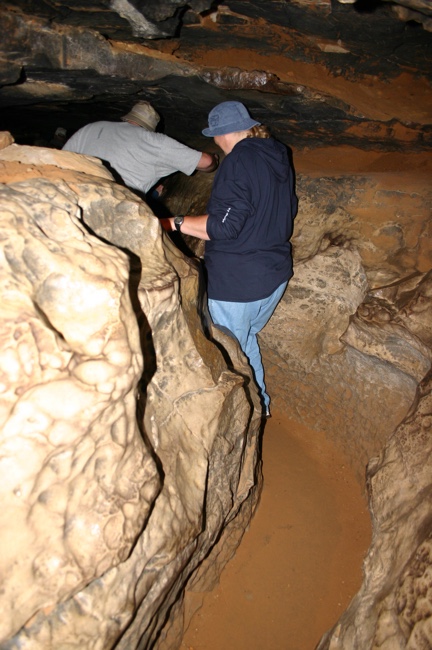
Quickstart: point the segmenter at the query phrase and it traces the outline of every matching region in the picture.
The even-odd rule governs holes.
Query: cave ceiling
[[[255,118],[268,125],[276,136],[291,146],[302,148],[341,145],[388,151],[424,151],[431,148],[432,100],[432,8],[429,0],[339,2],[335,0],[227,0],[223,3],[204,0],[74,0],[19,0],[1,3],[2,38],[0,48],[0,114],[2,130],[10,130],[18,144],[36,143],[38,139],[49,139],[58,125],[72,132],[91,120],[118,120],[137,100],[150,100],[161,115],[164,132],[196,147],[210,144],[200,133],[210,109],[219,101],[236,100],[246,103]]]

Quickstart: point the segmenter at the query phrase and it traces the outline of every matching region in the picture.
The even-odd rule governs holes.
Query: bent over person
[[[134,106],[128,114],[121,118],[121,122],[100,121],[89,124],[78,130],[63,146],[63,150],[96,157],[108,163],[128,187],[146,194],[161,178],[178,171],[190,176],[195,171],[213,172],[218,167],[218,156],[214,154],[204,153],[191,148],[162,133],[154,132],[161,118],[149,102],[141,101]]]
[[[233,100],[215,106],[209,114],[209,126],[201,132],[206,136],[211,137],[226,155],[216,173],[206,216],[178,216],[165,220],[163,225],[168,230],[176,230],[206,240],[204,258],[207,274],[209,311],[214,324],[229,329],[237,339],[253,370],[261,396],[264,417],[270,417],[270,398],[266,391],[262,361],[257,336],[269,320],[282,296],[293,273],[293,266],[290,240],[297,208],[297,200],[294,190],[294,177],[286,146],[270,136],[268,129],[252,118],[244,105]]]

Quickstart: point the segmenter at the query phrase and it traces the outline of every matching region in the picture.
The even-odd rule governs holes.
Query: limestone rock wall
[[[267,377],[274,399],[294,417],[325,430],[351,458],[361,481],[368,460],[380,452],[389,437],[408,413],[415,399],[418,386],[430,369],[432,357],[428,323],[430,319],[429,270],[432,266],[431,211],[432,199],[426,175],[400,172],[379,174],[374,172],[367,175],[299,176],[297,184],[300,204],[293,237],[295,273],[281,304],[262,334],[263,350],[267,360]]]
[[[199,262],[180,252],[142,201],[114,182],[96,159],[15,145],[5,136],[0,154],[3,301],[0,392],[2,489],[0,569],[3,575],[1,649],[116,648],[175,648],[182,638],[182,596],[185,588],[210,589],[236,548],[256,506],[261,487],[258,398],[247,363],[233,340],[212,327],[207,315]],[[294,232],[295,277],[261,338],[269,388],[275,403],[289,414],[327,432],[348,454],[361,479],[366,465],[374,539],[365,561],[363,586],[339,621],[321,641],[320,650],[425,648],[430,646],[431,429],[430,424],[431,310],[430,190],[421,178],[401,177],[309,177],[297,178],[301,207]],[[203,175],[181,181],[182,190],[169,202],[173,212],[202,213],[211,180]],[[203,247],[186,239],[199,258]]]
[[[29,649],[175,647],[181,641],[181,596],[190,577],[211,585],[234,550],[251,517],[259,496],[261,481],[258,445],[260,419],[255,412],[258,401],[245,360],[231,341],[220,335],[224,347],[231,352],[230,371],[218,348],[205,336],[198,310],[199,273],[163,235],[158,221],[135,195],[115,183],[95,159],[14,145],[5,137],[6,148],[0,151],[0,215],[3,232],[1,266],[3,292],[0,400],[1,431],[0,448],[2,511],[0,515],[0,571],[2,576],[0,644],[1,650]]]
[[[142,368],[137,324],[128,296],[128,267],[124,254],[87,235],[71,199],[48,182],[37,180],[2,188],[3,277],[2,340],[1,356],[2,470],[1,554],[3,598],[2,639],[16,633],[38,610],[48,610],[127,558],[149,513],[161,483],[154,461],[147,451],[136,424],[134,390]]]
[[[57,125],[66,129],[69,135],[88,122],[98,119],[116,120],[129,111],[136,98],[150,100],[163,118],[165,132],[199,149],[212,145],[201,136],[210,109],[221,100],[244,101],[256,119],[267,125],[280,140],[297,149],[350,145],[360,152],[374,150],[388,153],[430,150],[430,106],[432,102],[430,70],[430,33],[413,22],[423,15],[414,5],[425,10],[430,0],[400,0],[411,8],[397,8],[409,12],[404,25],[392,11],[396,2],[376,3],[370,11],[362,11],[357,3],[314,0],[283,2],[276,0],[226,0],[219,4],[210,1],[148,0],[144,2],[125,0],[93,0],[84,7],[78,3],[54,3],[43,0],[4,2],[0,9],[3,37],[0,43],[0,102],[3,124],[21,144],[50,143]],[[430,23],[430,15],[422,18]]]
[[[381,454],[370,461],[367,471],[367,482],[373,526],[373,539],[364,563],[364,581],[360,590],[335,627],[324,636],[317,650],[362,650],[366,648],[387,650],[424,649],[432,647],[432,579],[431,575],[432,555],[432,380],[430,375],[420,386],[419,401],[415,410],[398,428]]]
[[[362,482],[365,471],[374,537],[364,563],[364,583],[347,610],[321,642],[318,650],[419,649],[432,647],[431,618],[430,537],[432,533],[431,378],[432,345],[430,325],[432,321],[431,279],[432,247],[430,232],[431,193],[426,178],[403,174],[357,178],[315,179],[299,179],[300,209],[293,242],[296,257],[295,274],[280,306],[263,333],[270,388],[278,403],[294,416],[325,430],[349,456]]]
[[[361,482],[366,474],[374,540],[364,561],[364,583],[345,613],[319,644],[319,650],[426,649],[432,646],[431,623],[430,537],[432,533],[431,380],[432,343],[431,336],[432,311],[431,288],[432,245],[430,229],[431,195],[426,175],[387,174],[365,177],[299,178],[300,207],[294,232],[295,274],[277,311],[262,334],[269,387],[278,404],[294,417],[325,430],[351,459]]]

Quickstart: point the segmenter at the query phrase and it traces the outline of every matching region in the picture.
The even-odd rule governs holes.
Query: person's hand
[[[198,164],[196,170],[208,173],[215,171],[218,167],[219,163],[219,155],[216,153],[202,153],[201,158]]]
[[[214,171],[218,168],[219,164],[219,154],[215,153],[213,155],[212,153],[213,159],[213,164],[211,170],[208,171]]]

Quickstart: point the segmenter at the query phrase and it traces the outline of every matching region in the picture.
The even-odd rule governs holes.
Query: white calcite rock
[[[154,647],[157,637],[172,646],[181,638],[181,628],[171,624],[170,613],[176,617],[186,583],[213,552],[212,571],[200,571],[201,580],[210,585],[231,556],[249,522],[260,493],[261,479],[258,451],[260,416],[258,397],[248,366],[233,340],[218,332],[212,334],[231,354],[230,371],[217,347],[205,335],[197,309],[199,278],[196,266],[179,254],[143,201],[102,174],[98,180],[85,159],[75,172],[76,161],[56,151],[56,165],[43,151],[24,149],[22,165],[17,147],[10,163],[4,157],[0,167],[1,271],[3,291],[0,361],[0,457],[2,510],[0,514],[0,570],[2,577],[0,647],[38,650]]]
[[[2,580],[0,637],[4,639],[18,631],[37,611],[50,610],[127,558],[149,513],[161,484],[160,474],[140,434],[136,419],[136,386],[143,367],[137,322],[128,295],[128,261],[125,254],[92,236],[78,219],[72,193],[41,180],[0,187],[0,216],[3,235],[1,265],[3,292],[2,300],[1,393],[0,468],[1,472],[0,561]]]
[[[3,143],[8,144],[10,146],[0,147],[0,162],[15,162],[21,165],[49,165],[63,169],[68,169],[78,171],[104,179],[113,180],[113,177],[101,160],[91,156],[85,156],[71,152],[63,151],[59,152],[57,149],[45,147],[36,147],[14,144],[12,139],[7,139],[8,132],[1,132]]]

